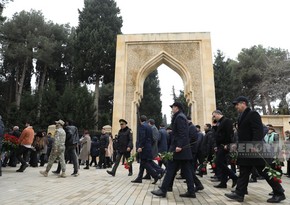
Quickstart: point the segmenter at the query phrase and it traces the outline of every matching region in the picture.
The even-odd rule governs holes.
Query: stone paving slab
[[[50,172],[47,178],[38,173],[45,168],[41,167],[35,168],[28,167],[23,174],[15,172],[17,168],[7,167],[2,168],[2,177],[0,177],[0,205],[36,205],[40,204],[55,205],[151,205],[181,205],[185,204],[204,205],[234,205],[238,204],[253,205],[264,205],[269,197],[268,194],[271,190],[265,180],[260,180],[256,183],[250,183],[248,189],[249,195],[245,197],[245,203],[234,202],[224,197],[224,193],[230,192],[231,188],[223,189],[217,189],[212,186],[216,183],[210,181],[210,174],[200,178],[205,188],[205,189],[197,194],[197,199],[180,198],[178,194],[186,192],[186,184],[181,180],[175,180],[173,191],[168,193],[166,198],[160,198],[152,195],[150,191],[157,189],[160,182],[159,180],[156,185],[152,185],[150,180],[143,180],[143,184],[135,184],[130,181],[135,179],[137,175],[139,164],[134,163],[134,172],[133,176],[127,176],[128,172],[121,164],[118,169],[115,177],[108,175],[105,169],[96,169],[92,167],[88,170],[84,170],[82,165],[78,177],[69,176],[73,169],[71,164],[67,164],[67,178],[60,178]],[[290,178],[282,177],[283,185],[287,199],[280,204],[290,204]],[[53,164],[52,170],[56,169],[57,164]],[[229,182],[227,187],[231,187],[231,182]]]

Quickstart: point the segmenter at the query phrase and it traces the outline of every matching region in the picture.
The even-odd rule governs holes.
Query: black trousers
[[[116,171],[118,167],[122,157],[127,159],[127,161],[130,156],[131,155],[127,153],[129,152],[125,153],[122,153],[118,152],[117,154],[115,163],[112,169],[112,172],[115,173],[116,173]],[[133,173],[132,165],[131,167],[130,165],[129,172],[129,173]]]
[[[236,193],[241,196],[244,196],[247,190],[249,179],[249,175],[251,174],[253,166],[246,166],[240,165],[240,174],[238,178],[236,190]],[[278,181],[270,180],[266,170],[262,170],[266,167],[264,166],[255,166],[255,167],[259,174],[265,178],[267,182],[271,187],[273,189],[274,195],[282,195],[284,192],[284,190],[281,185]]]
[[[216,158],[216,162],[218,170],[220,170],[221,184],[226,184],[228,180],[228,176],[231,179],[236,179],[237,177],[233,171],[234,170],[229,169],[227,165],[227,157],[228,151],[224,150],[222,146],[220,149],[219,147],[217,153]]]
[[[192,160],[169,160],[167,163],[167,167],[165,176],[163,182],[161,186],[161,190],[165,193],[167,192],[168,188],[172,187],[172,184],[177,171],[179,168],[180,167],[183,174],[186,180],[187,186],[187,191],[190,193],[194,193],[193,171],[192,164]]]
[[[99,161],[98,165],[100,168],[104,167],[102,168],[106,168],[106,158],[105,154],[106,154],[105,148],[100,148],[99,155]]]
[[[72,173],[78,173],[79,166],[78,157],[76,150],[76,145],[72,145],[70,146],[66,146],[65,151],[65,155],[67,155],[72,162],[73,164],[74,172]],[[56,171],[60,173],[61,169],[61,166],[59,161],[58,166]]]
[[[17,150],[17,152],[16,156],[18,160],[21,164],[23,166],[27,164],[26,161],[28,154],[29,156],[30,148],[28,148],[22,145],[20,145]]]
[[[163,171],[163,169],[152,160],[142,159],[141,159],[140,163],[138,176],[137,178],[138,180],[142,180],[143,175],[144,173],[145,168],[147,172],[147,173],[154,178],[158,178],[159,174],[161,174]]]

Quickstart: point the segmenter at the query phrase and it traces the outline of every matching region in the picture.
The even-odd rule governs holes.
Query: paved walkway
[[[186,186],[183,180],[175,180],[173,191],[168,193],[166,198],[160,198],[152,195],[150,191],[158,188],[159,182],[155,185],[150,184],[153,181],[144,180],[142,184],[134,184],[130,182],[136,177],[138,169],[138,164],[134,163],[134,172],[133,176],[127,176],[127,172],[121,164],[115,177],[108,175],[104,169],[98,170],[91,168],[88,170],[84,170],[82,165],[79,177],[68,176],[67,178],[59,178],[51,172],[48,177],[44,177],[38,172],[45,169],[40,167],[36,168],[28,167],[23,174],[15,172],[16,168],[7,167],[3,168],[3,175],[0,179],[0,205],[32,205],[36,204],[69,205],[85,205],[89,204],[94,205],[100,204],[101,205],[152,205],[169,205],[182,204],[207,205],[242,204],[240,203],[231,201],[224,197],[224,193],[230,192],[231,188],[223,189],[219,189],[213,188],[214,183],[209,180],[211,175],[204,176],[201,180],[204,185],[205,189],[197,194],[197,198],[194,199],[182,198],[178,195],[185,192]],[[249,184],[249,195],[245,197],[244,205],[264,205],[269,197],[270,187],[266,183],[264,179],[255,183]],[[283,176],[283,184],[287,199],[281,204],[290,204],[290,179]],[[72,173],[72,164],[67,164],[67,174]],[[56,169],[56,164],[53,165],[52,170]],[[227,184],[231,187],[231,181]]]

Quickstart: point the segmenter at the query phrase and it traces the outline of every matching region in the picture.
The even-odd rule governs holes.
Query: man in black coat
[[[128,159],[130,156],[131,151],[133,148],[133,144],[132,131],[127,125],[127,121],[123,119],[120,119],[119,121],[121,128],[118,133],[118,142],[117,146],[118,146],[117,150],[117,154],[115,163],[111,171],[107,170],[107,173],[113,176],[115,176],[116,171],[119,165],[121,158],[124,157],[128,160]],[[128,176],[132,176],[132,166],[130,166]]]
[[[220,180],[221,178],[220,184],[213,186],[216,188],[227,188],[227,185],[228,177],[233,180],[232,187],[232,188],[236,185],[237,181],[237,177],[238,178],[232,170],[228,168],[227,161],[227,156],[229,153],[230,146],[233,134],[233,132],[232,121],[223,116],[222,112],[219,110],[214,110],[212,114],[213,120],[217,120],[217,126],[215,127],[214,134],[216,141],[216,161],[217,167],[220,171]]]
[[[146,121],[147,117],[145,115],[141,115],[140,118],[140,124],[138,127],[138,134],[137,151],[139,155],[140,164],[138,176],[135,180],[131,181],[133,183],[142,183],[142,178],[144,173],[144,169],[146,169],[147,173],[154,178],[154,182],[151,184],[155,184],[158,180],[158,179],[162,177],[164,173],[164,170],[156,164],[153,160],[152,146],[154,143],[153,135],[153,131]]]
[[[232,101],[236,109],[240,114],[238,121],[238,159],[237,163],[240,167],[240,174],[237,182],[237,186],[235,192],[229,194],[225,194],[225,196],[236,201],[243,202],[245,193],[246,193],[249,180],[249,176],[251,172],[253,166],[255,166],[258,172],[265,178],[267,182],[272,188],[274,193],[273,197],[267,200],[268,203],[278,203],[286,198],[284,194],[284,190],[281,185],[277,180],[270,179],[268,173],[267,175],[267,170],[264,170],[265,166],[265,162],[260,153],[257,152],[258,150],[254,148],[256,143],[260,148],[260,145],[263,145],[263,125],[259,113],[251,110],[248,106],[249,101],[246,97],[241,96]],[[244,147],[249,147],[249,151],[247,148]]]
[[[173,160],[168,160],[167,171],[160,189],[150,192],[153,194],[161,197],[165,197],[168,190],[176,173],[176,169],[177,171],[180,166],[183,173],[186,178],[187,188],[187,192],[178,196],[183,197],[196,198],[194,189],[193,176],[192,172],[193,168],[191,167],[192,163],[192,154],[189,142],[189,136],[187,118],[183,112],[183,106],[180,102],[176,102],[170,106],[174,115],[173,115],[171,123],[172,127],[173,138],[170,147],[169,151],[173,153]]]

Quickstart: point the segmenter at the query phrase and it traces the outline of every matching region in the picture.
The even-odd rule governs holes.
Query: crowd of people
[[[279,203],[285,199],[285,191],[278,181],[269,176],[269,170],[275,170],[282,173],[281,168],[284,164],[284,158],[279,160],[279,166],[273,163],[273,159],[278,156],[274,154],[275,144],[282,148],[290,139],[290,131],[285,131],[285,142],[279,136],[272,124],[264,125],[258,112],[251,110],[249,106],[249,102],[246,97],[240,96],[234,100],[233,104],[239,115],[238,121],[234,123],[219,110],[213,110],[212,115],[212,121],[205,124],[202,129],[200,125],[195,125],[190,116],[185,116],[183,104],[175,101],[171,106],[172,112],[171,124],[167,128],[163,123],[157,129],[154,119],[149,119],[144,115],[139,116],[135,145],[132,131],[128,126],[128,122],[124,119],[119,119],[120,131],[114,136],[103,126],[100,135],[91,136],[87,129],[80,134],[78,128],[70,121],[66,122],[60,119],[55,122],[55,130],[54,134],[41,131],[35,132],[32,125],[27,121],[24,129],[20,132],[19,127],[15,125],[9,134],[18,138],[19,145],[17,149],[3,152],[1,158],[2,167],[9,166],[14,167],[21,166],[15,172],[24,172],[29,166],[34,167],[42,166],[46,164],[46,168],[40,174],[47,177],[54,163],[58,162],[56,169],[53,173],[66,178],[66,167],[69,162],[74,166],[72,176],[79,176],[80,165],[83,165],[85,170],[93,166],[97,169],[105,169],[108,174],[114,177],[120,164],[125,164],[128,169],[128,176],[133,176],[133,169],[132,162],[136,160],[139,164],[139,170],[137,176],[131,183],[141,183],[145,180],[153,180],[152,184],[156,184],[158,180],[163,179],[159,187],[151,192],[155,196],[166,197],[167,192],[172,192],[175,179],[185,180],[188,190],[179,197],[195,198],[197,193],[205,188],[199,178],[207,174],[210,169],[212,174],[211,180],[218,183],[213,186],[218,189],[225,189],[228,185],[228,180],[232,181],[231,187],[236,189],[224,195],[228,198],[240,202],[244,202],[244,198],[248,193],[248,184],[257,182],[257,179],[265,179],[272,189],[271,196],[266,202],[270,203]],[[262,157],[256,145],[268,145],[267,153],[273,155]],[[3,138],[5,127],[0,115],[0,137]],[[288,158],[286,175],[290,177],[289,159]],[[251,147],[248,149],[241,149],[241,145]],[[266,166],[270,165],[271,169]]]

